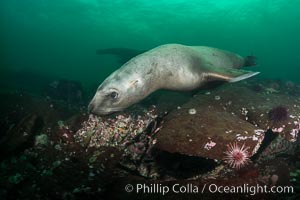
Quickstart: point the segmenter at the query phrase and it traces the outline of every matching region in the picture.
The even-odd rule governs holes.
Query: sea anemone
[[[194,108],[192,108],[188,110],[188,113],[191,115],[193,115],[197,113],[197,110]]]
[[[277,122],[285,120],[288,118],[288,109],[286,107],[280,106],[278,106],[273,108],[269,111],[268,115],[269,119],[274,122]]]
[[[239,169],[249,163],[249,155],[248,151],[247,151],[249,147],[245,147],[245,144],[242,145],[242,147],[239,147],[237,143],[233,143],[235,144],[231,144],[227,145],[228,148],[226,152],[225,151],[226,156],[224,157],[224,161],[231,167],[237,169]]]

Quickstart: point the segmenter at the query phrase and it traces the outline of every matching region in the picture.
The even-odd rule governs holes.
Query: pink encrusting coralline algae
[[[123,152],[123,157],[126,157],[131,160],[139,160],[144,155],[148,153],[148,151],[155,143],[153,135],[159,127],[157,127],[156,121],[155,121],[157,117],[155,108],[153,108],[148,111],[144,111],[143,115],[138,115],[120,114],[113,117],[106,118],[90,115],[89,119],[82,124],[82,128],[78,130],[74,136],[77,142],[84,146],[88,148],[113,147],[118,149]],[[150,133],[145,133],[151,123],[151,127]]]
[[[245,145],[244,143],[241,147],[236,143],[232,144],[227,145],[228,148],[226,152],[225,151],[226,157],[225,155],[224,160],[230,167],[238,169],[245,166],[246,165],[250,162],[249,155],[248,151],[249,147],[245,147]]]
[[[83,123],[82,128],[78,130],[75,137],[80,142],[88,147],[115,146],[113,147],[122,148],[127,144],[133,142],[133,139],[144,131],[148,126],[156,117],[154,111],[150,111],[141,116],[133,116],[125,114],[120,114],[114,117],[110,118],[103,118],[90,115],[89,119]]]

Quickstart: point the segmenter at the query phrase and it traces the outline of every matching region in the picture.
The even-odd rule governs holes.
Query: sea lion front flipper
[[[212,69],[211,68],[210,72],[204,74],[205,78],[209,81],[220,81],[231,82],[235,82],[243,80],[251,77],[256,75],[260,73],[261,72],[255,72],[237,69],[229,68],[224,68],[216,67]]]

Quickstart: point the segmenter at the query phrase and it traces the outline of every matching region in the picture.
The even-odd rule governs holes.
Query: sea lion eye
[[[114,91],[110,93],[110,97],[113,99],[119,98],[118,97],[118,93]]]

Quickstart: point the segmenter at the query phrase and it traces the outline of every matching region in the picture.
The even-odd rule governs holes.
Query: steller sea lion
[[[89,112],[98,115],[104,115],[122,110],[143,99],[153,92],[159,89],[164,89],[182,91],[188,91],[197,89],[213,81],[236,82],[253,76],[259,73],[237,69],[246,66],[255,65],[253,56],[243,57],[237,54],[215,48],[203,46],[188,46],[177,44],[166,44],[155,48],[139,55],[130,60],[104,80],[97,90],[95,95],[88,106]]]

